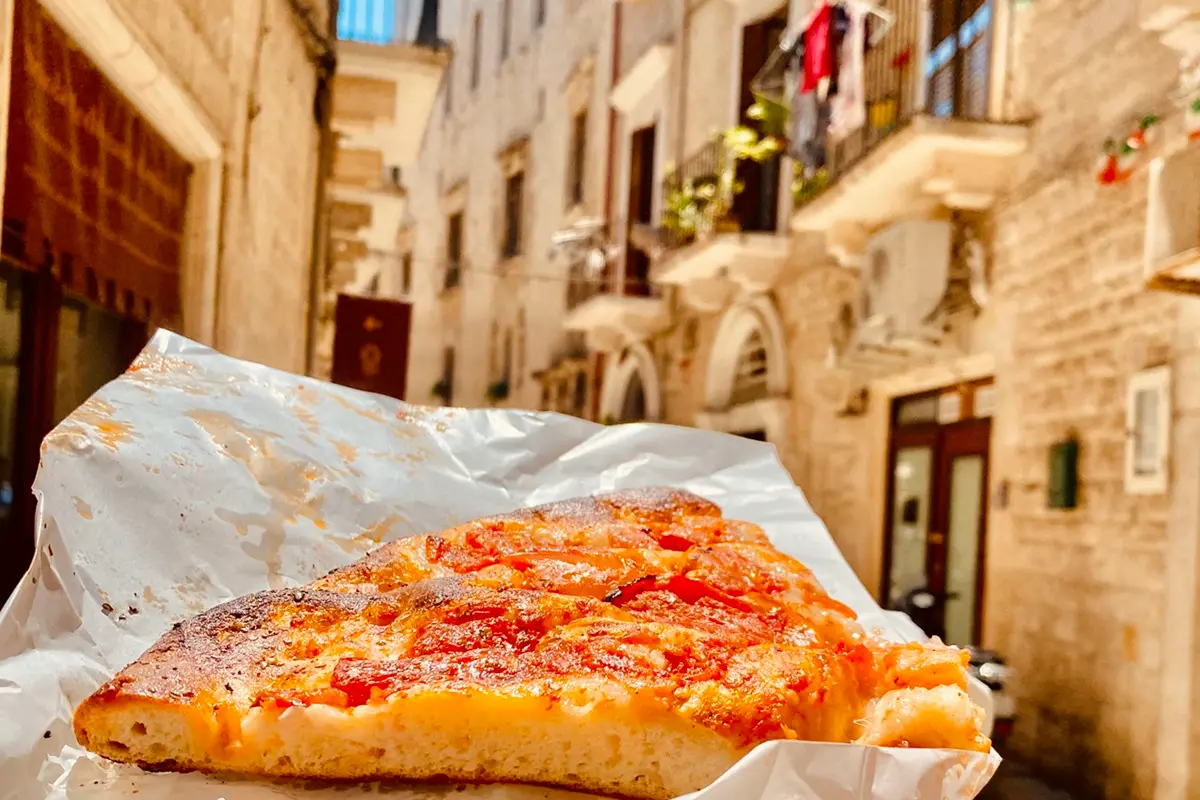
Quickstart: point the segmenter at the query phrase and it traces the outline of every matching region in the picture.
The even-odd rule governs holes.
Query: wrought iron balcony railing
[[[582,262],[572,266],[568,277],[567,296],[567,309],[571,310],[598,295],[612,295],[628,297],[658,297],[658,288],[651,283],[649,277],[649,263],[644,257],[628,259],[623,271],[618,269],[620,265],[614,262],[610,262],[607,269],[598,274],[591,273]],[[641,256],[641,252],[630,247],[627,252]]]
[[[662,184],[662,208],[661,233],[663,246],[668,249],[684,246],[707,235],[724,231],[775,232],[778,223],[781,153],[773,154],[760,161],[735,157],[722,136],[718,136],[695,152],[667,175]]]
[[[822,136],[826,166],[809,192],[801,189],[796,198],[799,206],[811,200],[825,187],[837,181],[890,136],[920,115],[975,121],[993,121],[989,107],[991,46],[992,42],[992,6],[996,0],[941,0],[926,19],[925,0],[892,0],[886,5],[894,15],[894,23],[878,43],[867,48],[864,60],[865,125],[842,137]],[[929,50],[923,48],[923,29],[928,24]]]

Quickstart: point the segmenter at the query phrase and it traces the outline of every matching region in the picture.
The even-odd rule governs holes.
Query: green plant
[[[431,394],[444,402],[450,401],[450,385],[448,380],[442,378],[435,383],[431,390]]]
[[[489,385],[486,395],[490,402],[496,402],[505,399],[509,396],[510,392],[509,382],[507,378],[502,378]]]
[[[678,188],[669,193],[664,203],[663,218],[664,226],[688,242],[706,227],[706,211],[717,197],[718,187],[717,179],[710,177],[699,179],[684,179]]]
[[[755,101],[747,110],[746,114],[747,118],[759,122],[767,135],[773,137],[783,137],[786,131],[789,115],[787,107],[781,104],[756,94]]]
[[[761,136],[752,128],[740,125],[726,130],[719,137],[721,149],[720,168],[715,174],[696,178],[685,178],[680,181],[678,187],[669,193],[664,202],[663,225],[686,242],[700,234],[709,232],[715,223],[724,216],[732,205],[734,198],[745,188],[737,178],[737,163],[743,160],[762,162],[778,154],[782,146],[781,141],[771,136]]]
[[[805,176],[803,169],[800,165],[796,165],[795,178],[792,185],[794,204],[798,206],[806,202],[824,190],[828,183],[828,174],[824,168],[818,170],[809,176]]]

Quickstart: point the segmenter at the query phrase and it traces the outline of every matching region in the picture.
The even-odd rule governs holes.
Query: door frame
[[[946,537],[949,520],[949,494],[953,462],[958,456],[983,455],[982,497],[978,523],[979,539],[975,581],[975,600],[972,638],[977,646],[984,630],[984,599],[986,594],[987,528],[990,492],[990,441],[992,417],[969,417],[953,423],[922,422],[903,426],[895,425],[895,410],[901,402],[923,396],[938,395],[949,386],[944,389],[892,397],[888,434],[886,465],[886,482],[882,540],[883,546],[878,594],[881,605],[887,605],[890,596],[894,541],[893,517],[896,489],[895,464],[899,450],[915,447],[930,447],[932,451],[932,468],[926,548],[926,575],[930,575],[934,552],[927,535],[940,530]],[[931,582],[930,589],[944,590],[945,576],[943,569],[935,588]],[[948,541],[944,540],[940,550],[943,566],[948,554]],[[966,384],[976,388],[992,383],[989,379]]]

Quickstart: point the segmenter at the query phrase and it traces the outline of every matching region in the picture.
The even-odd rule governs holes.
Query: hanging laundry
[[[834,8],[824,0],[819,0],[819,5],[804,35],[803,75],[800,90],[803,93],[816,91],[821,83],[834,75],[834,61],[835,51],[832,40],[833,34]]]
[[[866,43],[866,13],[852,4],[847,13],[845,34],[841,38],[836,67],[836,89],[831,100],[830,134],[836,138],[843,138],[864,125],[866,120],[864,73],[864,58]]]

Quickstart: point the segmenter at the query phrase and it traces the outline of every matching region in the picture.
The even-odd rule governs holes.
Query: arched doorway
[[[656,364],[650,351],[645,345],[639,343],[626,349],[619,359],[615,359],[606,372],[601,400],[601,421],[608,423],[648,421],[657,421],[661,414],[661,396]]]
[[[635,371],[631,376],[625,390],[618,421],[623,422],[640,421],[646,419],[646,408],[645,389],[639,372]]]

